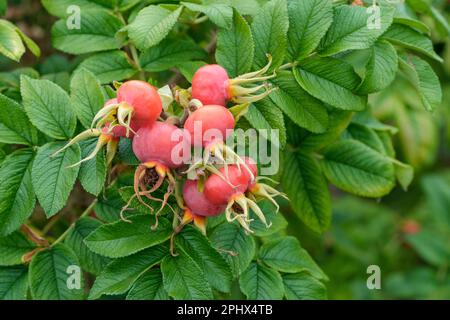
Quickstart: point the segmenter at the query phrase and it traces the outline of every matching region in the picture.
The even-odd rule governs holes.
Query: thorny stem
[[[173,69],[174,73],[175,72],[174,76],[173,76],[169,79],[167,83],[172,87],[173,86],[177,83],[183,79],[183,75],[177,70],[179,69]]]
[[[39,246],[41,246],[48,247],[49,245],[48,241],[35,230],[31,227],[29,225],[23,224],[20,229],[21,229],[21,231],[25,233],[30,240]]]
[[[178,256],[177,252],[176,254],[175,251],[175,236],[180,233],[183,229],[190,221],[183,221],[185,222],[181,222],[173,231],[170,238],[170,252],[173,257]]]
[[[131,43],[129,43],[128,46],[131,56],[133,62],[137,68],[139,72],[139,77],[140,79],[145,81],[146,80],[145,73],[141,66],[138,53],[136,47]],[[127,23],[123,16],[120,12],[117,12],[117,17],[126,25]]]
[[[211,37],[210,41],[206,47],[207,48],[205,48],[209,55],[210,54],[214,51],[214,50],[216,46],[217,42],[217,38],[218,36],[216,31],[214,31]]]
[[[139,71],[139,76],[140,80],[146,81],[145,71],[142,68],[140,62],[138,53],[136,47],[132,44],[130,42],[129,46],[128,46],[134,63]]]
[[[61,214],[59,214],[55,216],[43,227],[42,232],[43,235],[46,235],[60,219],[63,215]]]
[[[170,115],[170,114],[164,111],[162,111],[160,115],[160,117],[162,120],[166,120],[169,119]]]
[[[76,222],[75,220],[64,232],[64,233],[59,236],[50,246],[51,247],[55,246],[57,244],[63,240],[65,239],[65,238],[72,229],[74,228]],[[80,216],[77,220],[78,220],[88,215],[90,215],[89,214],[97,203],[99,199],[95,199],[85,210]]]
[[[186,121],[189,116],[190,115],[188,110],[186,109],[184,109],[184,112],[180,119],[180,124],[183,125],[184,125]]]
[[[138,54],[136,47],[132,44],[130,42],[129,46],[130,52],[133,60],[138,69],[142,72],[141,67]]]

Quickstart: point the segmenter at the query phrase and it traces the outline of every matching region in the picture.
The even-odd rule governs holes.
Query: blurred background
[[[375,200],[362,199],[333,189],[333,223],[329,231],[322,235],[315,234],[304,226],[297,217],[286,208],[285,216],[289,222],[289,232],[299,238],[304,248],[308,250],[331,279],[327,284],[329,299],[450,299],[450,40],[449,35],[450,1],[433,1],[446,21],[440,20],[426,15],[417,17],[430,27],[436,51],[444,58],[444,64],[432,63],[433,67],[441,80],[444,96],[442,107],[433,114],[424,111],[419,98],[413,89],[401,78],[396,79],[390,88],[377,95],[371,96],[372,110],[380,121],[398,128],[393,147],[401,160],[415,167],[415,178],[407,193],[398,187],[389,196]],[[69,88],[70,73],[77,64],[77,60],[52,51],[50,37],[50,30],[54,20],[41,6],[39,0],[10,0],[6,18],[17,25],[38,43],[42,51],[42,57],[37,61],[28,51],[19,65],[0,56],[0,92],[9,91],[8,95],[18,94],[18,77],[14,69],[19,67],[34,66],[45,77],[51,79],[64,88]],[[381,270],[381,290],[367,290],[368,265],[378,265]],[[77,198],[77,205],[82,206],[85,199]]]
[[[290,221],[291,232],[295,233],[310,253],[329,276],[328,291],[329,299],[450,299],[450,42],[449,33],[450,1],[432,1],[446,21],[425,15],[417,17],[429,26],[436,51],[444,60],[443,64],[431,63],[440,79],[444,98],[441,107],[432,114],[422,108],[418,94],[399,76],[388,89],[379,94],[369,96],[372,111],[380,121],[398,128],[393,147],[399,159],[413,166],[415,170],[414,180],[407,192],[398,187],[389,195],[381,199],[369,200],[334,191],[332,228],[324,236],[316,236],[305,229],[297,230],[294,222]],[[368,265],[378,265],[381,270],[381,290],[367,290]]]

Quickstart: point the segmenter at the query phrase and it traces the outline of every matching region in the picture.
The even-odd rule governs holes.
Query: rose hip
[[[234,129],[235,123],[234,117],[228,109],[219,105],[205,105],[193,112],[187,119],[184,125],[184,127],[191,136],[191,143],[195,146],[201,146],[205,147],[214,142],[223,142],[232,131]]]
[[[189,158],[190,147],[189,136],[181,129],[169,123],[163,122],[156,122],[148,127],[143,127],[138,130],[136,136],[133,140],[133,151],[141,163],[136,169],[134,177],[134,189],[135,193],[130,199],[126,206],[122,210],[122,214],[130,205],[132,200],[137,197],[139,201],[153,212],[153,208],[143,201],[142,196],[154,201],[162,202],[161,207],[155,215],[157,218],[160,211],[167,205],[169,197],[174,191],[176,187],[176,181],[170,170],[182,166],[184,161]],[[160,188],[167,179],[168,185],[167,189],[162,200],[152,196],[152,193]],[[156,222],[153,228],[157,227],[158,220],[156,218]],[[122,216],[122,220],[127,220]]]
[[[226,70],[221,66],[216,64],[206,65],[198,69],[194,75],[192,81],[192,98],[200,100],[204,105],[217,105],[226,106],[227,101],[232,101],[236,103],[251,103],[262,99],[271,93],[273,89],[271,89],[269,83],[264,83],[256,86],[252,84],[268,80],[276,75],[263,76],[269,70],[272,60],[269,55],[269,62],[264,68],[258,71],[249,73],[230,79]],[[242,85],[250,85],[248,88]]]

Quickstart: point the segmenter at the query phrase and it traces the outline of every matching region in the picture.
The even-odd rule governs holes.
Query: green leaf
[[[319,150],[329,144],[332,143],[339,138],[341,134],[349,124],[352,118],[353,113],[348,111],[342,111],[338,109],[335,109],[329,112],[329,126],[326,132],[319,134],[310,133],[305,136],[299,144],[300,149],[303,151],[314,151]],[[298,130],[294,127],[294,133]]]
[[[97,113],[104,105],[105,101],[100,83],[94,75],[86,69],[82,68],[75,72],[70,84],[71,92],[71,97],[72,105],[78,118],[85,128],[90,128],[94,117]]]
[[[0,19],[0,53],[8,58],[18,62],[20,61],[20,59],[25,52],[25,48],[22,42],[20,35],[16,32],[16,28],[13,24],[6,20]]]
[[[112,51],[110,52],[101,53],[90,56],[80,64],[80,67],[88,70],[95,75],[98,80],[102,84],[107,84],[115,81],[119,81],[130,78],[138,71],[134,68],[125,52],[121,51]]]
[[[97,217],[103,221],[110,223],[110,222],[114,222],[120,219],[120,212],[126,204],[122,199],[122,198],[118,191],[117,187],[110,187],[106,189],[105,195],[98,198],[98,201],[94,208]]]
[[[54,83],[63,89],[68,93],[70,90],[70,76],[69,72],[63,72],[51,73],[43,75],[40,79],[48,80]]]
[[[121,11],[126,11],[132,8],[137,5],[137,4],[141,2],[141,0],[119,0],[119,7]]]
[[[22,75],[27,75],[28,77],[36,79],[39,78],[39,73],[35,70],[31,68],[17,68],[17,69],[10,71],[4,72],[0,72],[0,81],[1,85],[12,87],[16,89],[20,89],[20,79]]]
[[[414,234],[410,234],[406,236],[406,241],[411,245],[421,258],[422,258],[427,262],[437,267],[442,266],[448,265],[450,261],[450,250],[448,246],[449,238],[448,236],[444,236],[440,234],[435,232],[435,230],[431,229],[429,230],[422,230],[421,232]]]
[[[30,122],[26,114],[18,103],[0,93],[0,142],[10,144],[15,144],[36,145],[38,142],[38,133],[35,127]]]
[[[141,50],[147,49],[157,44],[166,37],[177,21],[184,7],[181,6],[173,12],[160,6],[150,5],[140,11],[132,23],[127,26],[128,34],[133,43]]]
[[[100,194],[103,189],[106,180],[107,174],[107,167],[105,158],[105,154],[102,149],[96,156],[95,158],[88,161],[82,163],[80,167],[79,175],[79,179],[84,189],[88,192],[96,196]],[[81,156],[84,160],[94,149],[97,143],[97,139],[93,139],[80,142],[81,152]]]
[[[450,24],[448,20],[444,14],[440,12],[440,10],[434,7],[431,7],[430,13],[433,19],[436,26],[437,31],[444,36],[448,36],[450,33]]]
[[[149,50],[144,51],[140,57],[140,64],[145,71],[152,72],[158,72],[167,70],[181,63],[192,60],[202,59],[206,57],[206,51],[205,51],[191,40],[171,39],[166,39],[157,45],[148,49]]]
[[[248,268],[244,271],[239,279],[240,288],[246,296],[248,300],[281,300],[284,294],[284,290],[281,276],[277,271],[270,269],[255,262],[252,262]]]
[[[165,256],[169,254],[169,248],[164,245],[158,245],[126,257],[114,260],[107,266],[97,278],[90,292],[89,299],[97,299],[104,295],[116,295],[124,293],[129,290],[136,280],[154,265],[160,263]]]
[[[21,93],[25,110],[33,124],[41,131],[53,138],[58,139],[64,139],[71,138],[75,130],[77,120],[72,108],[69,96],[62,88],[48,80],[35,80],[25,76],[21,76]]]
[[[61,18],[65,18],[73,14],[73,11],[69,10],[70,6],[74,5],[79,7],[81,12],[82,13],[88,10],[102,9],[103,7],[89,0],[42,0],[42,4],[44,7],[51,15],[56,16]]]
[[[99,221],[89,217],[84,217],[76,221],[75,225],[66,237],[64,242],[67,246],[71,248],[77,256],[80,262],[81,267],[85,270],[97,276],[105,267],[110,261],[110,259],[101,256],[94,253],[85,245],[84,240],[87,236],[100,226],[102,225]]]
[[[414,169],[411,165],[405,164],[401,162],[396,160],[395,162],[394,160],[394,165],[396,178],[399,183],[405,192],[406,191],[407,191],[409,186],[413,180],[414,176]]]
[[[430,11],[431,3],[429,0],[408,0],[408,5],[415,11],[419,13],[425,14],[429,12]]]
[[[380,91],[390,85],[395,78],[398,67],[398,57],[395,48],[386,41],[377,41],[370,50],[371,51],[369,60],[366,66],[366,71],[364,79],[358,89],[358,94],[366,94]]]
[[[213,299],[212,291],[202,269],[198,267],[195,261],[184,252],[179,252],[178,256],[174,257],[170,255],[165,257],[161,264],[161,271],[162,271],[164,287],[170,296],[178,300],[208,300]]]
[[[304,223],[313,230],[319,233],[323,232],[330,227],[331,219],[331,198],[327,183],[323,176],[319,167],[313,158],[308,154],[291,152],[287,152],[285,159],[285,166],[282,177],[282,185],[291,202],[291,206],[295,212]]]
[[[33,250],[36,246],[30,241],[22,234],[17,231],[6,237],[0,238],[0,252],[2,252],[0,259],[0,266],[9,266],[22,264],[22,256],[27,253]]]
[[[180,3],[192,11],[204,13],[213,23],[222,28],[230,29],[233,22],[233,10],[231,6],[223,4],[214,4],[202,5],[193,3],[185,2]]]
[[[323,37],[333,21],[333,15],[332,2],[328,0],[303,0],[299,1],[295,0],[289,0],[288,3],[289,25],[288,38],[288,59],[291,61],[300,60],[306,57],[316,49],[322,37]]]
[[[281,272],[290,273],[294,273],[306,271],[316,278],[322,280],[327,280],[327,277],[310,256],[300,245],[297,239],[291,236],[287,236],[280,239],[274,240],[267,242],[260,248],[259,257],[265,264]]]
[[[260,219],[259,220],[252,210],[251,212],[251,218],[255,219],[251,223],[251,228],[254,232],[254,235],[260,237],[267,237],[283,230],[287,227],[288,224],[286,220],[280,212],[276,212],[276,208],[274,206],[269,200],[264,200],[257,203],[266,218],[266,220],[272,225],[268,228]]]
[[[212,288],[216,289],[222,292],[229,292],[231,286],[232,274],[229,266],[223,257],[211,245],[208,239],[197,230],[190,226],[186,226],[181,233],[175,237],[177,248],[182,250],[193,259],[204,272],[206,277]]]
[[[450,191],[449,184],[444,177],[439,174],[430,174],[421,179],[421,185],[426,197],[427,205],[435,220],[437,225],[450,226]]]
[[[190,84],[195,73],[198,69],[207,64],[203,61],[186,61],[188,62],[183,62],[176,65],[176,67],[180,72],[186,79]]]
[[[397,134],[399,130],[395,126],[389,125],[386,124],[381,122],[377,119],[371,114],[370,110],[368,110],[364,112],[360,112],[356,113],[352,119],[352,123],[360,124],[361,125],[374,130],[378,132],[386,132],[389,136]]]
[[[323,171],[328,179],[339,188],[345,191],[361,196],[377,198],[385,195],[391,191],[395,184],[395,174],[393,164],[387,157],[375,151],[371,148],[356,140],[345,139],[337,142],[325,149],[321,163]]]
[[[6,154],[4,150],[0,148],[0,168],[1,166],[1,165],[6,156]]]
[[[250,106],[246,114],[244,114],[245,119],[249,122],[252,127],[260,131],[259,132],[264,138],[268,140],[272,140],[272,134],[271,134],[273,130],[278,130],[279,136],[278,135],[280,147],[283,148],[286,143],[286,130],[284,122],[283,114],[280,110],[272,101],[268,99],[264,99]]]
[[[380,26],[370,27],[369,23],[373,22],[370,18],[376,14],[373,11],[370,16],[367,12],[368,8],[357,6],[351,6],[343,5],[335,8],[333,22],[327,32],[320,45],[319,54],[323,56],[330,56],[344,51],[360,49],[365,49],[371,47],[375,42],[389,27],[392,23],[395,10],[392,6],[380,6]]]
[[[414,19],[409,16],[405,15],[406,16],[395,16],[393,22],[395,24],[399,24],[407,26],[412,28],[422,33],[429,35],[431,31],[430,30],[430,29],[426,24],[419,20]]]
[[[140,278],[136,280],[129,292],[126,298],[128,300],[169,300],[169,296],[164,288],[162,274],[160,269],[156,268],[145,272]]]
[[[399,45],[404,47],[421,53],[442,63],[443,59],[434,52],[432,41],[428,37],[409,27],[404,25],[398,24],[393,24],[382,37],[387,40],[396,45]]]
[[[122,45],[115,35],[123,25],[122,21],[107,10],[87,10],[82,12],[79,28],[68,28],[68,23],[71,23],[66,19],[62,19],[56,22],[52,28],[52,42],[54,47],[64,52],[77,55],[87,53],[117,49]]]
[[[28,274],[27,269],[23,266],[16,266],[14,267],[0,267],[0,300],[27,300],[28,278]]]
[[[386,154],[385,149],[383,142],[379,136],[377,135],[376,131],[364,125],[359,124],[355,123],[351,123],[347,129],[345,137],[352,139],[357,140],[368,146],[374,150],[382,154]]]
[[[313,132],[319,133],[325,131],[328,125],[328,115],[325,106],[319,101],[312,97],[305,91],[301,87],[292,73],[287,71],[281,71],[273,82],[278,88],[278,89],[270,95],[270,99],[293,121],[301,127]]]
[[[436,121],[431,117],[429,113],[424,110],[415,110],[402,105],[396,105],[394,116],[399,129],[398,136],[400,142],[400,146],[406,162],[417,169],[431,165],[435,160],[438,148],[438,129],[436,125]],[[416,102],[419,98],[414,95],[414,92],[409,92]]]
[[[34,41],[18,28],[16,27],[15,29],[16,31],[19,35],[24,43],[34,56],[39,57],[40,57],[41,53],[41,51],[39,47]]]
[[[254,67],[261,68],[267,64],[267,54],[271,54],[273,59],[271,70],[281,65],[285,56],[285,53],[287,45],[287,33],[289,25],[289,21],[286,2],[285,0],[274,0],[265,4],[259,11],[255,17],[251,26],[255,47]]]
[[[213,245],[222,255],[229,264],[233,273],[234,277],[237,277],[247,268],[255,254],[255,244],[254,239],[246,234],[244,230],[235,224],[228,223],[224,223],[215,228],[210,236],[210,240]]]
[[[107,257],[115,258],[124,257],[132,254],[165,241],[169,238],[172,232],[172,228],[170,222],[164,217],[159,217],[159,224],[156,230],[150,229],[155,223],[155,219],[153,215],[146,214],[144,215],[135,215],[128,217],[131,222],[121,220],[110,224],[103,225],[87,237],[85,240],[86,245],[94,252]]]
[[[432,111],[439,107],[442,101],[442,92],[440,82],[432,67],[425,61],[415,56],[410,55],[406,59],[400,58],[400,68],[407,74],[408,78],[419,93],[424,106],[427,111]]]
[[[380,138],[383,144],[384,148],[384,152],[385,154],[393,159],[395,159],[396,155],[396,151],[395,151],[392,138],[390,134],[386,131],[378,131],[377,134]],[[397,166],[396,168],[396,174],[399,181],[400,181],[397,171]],[[405,164],[404,163],[405,168],[405,172],[406,170],[406,166],[410,166]],[[394,165],[396,164],[394,161]]]
[[[327,291],[325,286],[319,281],[312,277],[306,272],[300,272],[302,273],[290,274],[286,274],[282,276],[285,292],[286,298],[289,300],[327,300]]]
[[[68,58],[59,53],[57,53],[52,55],[45,59],[39,67],[39,69],[42,74],[46,74],[62,72],[71,72],[73,68],[73,63],[75,62],[76,64],[76,61],[70,62]]]
[[[14,152],[7,156],[3,161],[0,168],[0,236],[5,236],[11,233],[20,227],[31,214],[35,206],[35,196],[31,180],[31,168],[34,156],[33,150],[28,149],[22,149]]]
[[[260,5],[257,0],[248,0],[244,1],[240,0],[202,0],[202,4],[208,5],[220,3],[228,5],[233,7],[234,8],[243,15],[255,15],[259,9]]]
[[[78,146],[74,145],[55,155],[53,154],[64,147],[65,143],[58,143],[49,143],[39,148],[33,164],[32,173],[32,182],[38,199],[48,218],[56,214],[64,207],[76,180],[79,170],[79,166],[71,168],[66,168],[80,161],[80,150]]]
[[[31,290],[31,294],[34,299],[43,300],[81,300],[84,296],[84,283],[82,271],[79,273],[80,281],[80,289],[74,288],[70,290],[68,284],[70,281],[70,277],[76,277],[76,274],[72,274],[69,267],[74,266],[79,266],[78,259],[72,250],[62,244],[57,244],[55,246],[39,252],[34,256],[30,264],[29,271],[29,281]]]
[[[7,0],[0,0],[0,16],[2,16],[6,14],[7,8]]]
[[[119,143],[118,150],[118,158],[125,164],[130,165],[134,165],[136,166],[140,164],[140,162],[135,155],[132,148],[132,142],[130,139],[122,138]],[[129,198],[125,200],[128,202]]]
[[[220,29],[218,32],[216,53],[215,54],[217,63],[223,66],[227,71],[230,78],[236,77],[250,71],[253,64],[254,50],[254,44],[252,34],[249,26],[246,20],[240,15],[238,11],[234,10],[232,24],[230,29]]]
[[[360,111],[365,109],[367,101],[367,97],[357,95],[353,93],[361,81],[351,65],[343,61],[332,58],[311,57],[303,61],[300,66],[294,69],[294,76],[303,89],[313,96],[336,108],[344,110]]]

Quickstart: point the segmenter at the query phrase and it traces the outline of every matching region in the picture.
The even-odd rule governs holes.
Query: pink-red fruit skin
[[[135,125],[138,128],[149,125],[156,121],[162,112],[162,102],[156,89],[146,82],[137,80],[131,80],[122,84],[118,90],[117,95],[117,102],[120,103],[125,102],[132,107],[134,111],[132,121]]]
[[[192,98],[200,100],[205,105],[212,105],[212,104],[224,106],[226,105],[226,101],[230,99],[229,88],[229,78],[226,70],[222,67],[216,64],[212,64],[210,65],[206,65],[198,69],[194,75],[192,81]]]
[[[219,205],[224,205],[228,203],[235,196],[241,195],[247,190],[249,183],[250,179],[249,174],[244,172],[244,168],[239,169],[236,165],[228,166],[228,177],[226,176],[226,172],[224,168],[221,168],[220,171],[223,177],[216,174],[212,174],[206,181],[204,189],[204,193],[206,197],[211,203]],[[224,179],[228,180],[230,184],[227,183]]]
[[[194,146],[203,147],[208,146],[211,142],[219,140],[221,141],[225,141],[228,135],[232,133],[232,129],[234,129],[235,121],[231,112],[225,107],[218,105],[204,105],[192,113],[187,119],[184,125],[184,127],[189,133],[191,137],[191,142]],[[221,137],[217,137],[218,134]]]
[[[171,124],[163,122],[155,122],[152,126],[140,128],[133,140],[133,150],[138,159],[143,163],[155,161],[170,168],[177,168],[184,164],[189,159],[190,143],[188,134],[183,130]]]
[[[217,205],[212,203],[205,197],[204,193],[200,192],[197,187],[197,180],[186,180],[186,181],[183,187],[183,197],[186,204],[193,214],[206,217],[219,215],[221,213],[225,211],[225,206],[221,205]]]
[[[242,157],[242,159],[247,166],[249,168],[253,175],[253,179],[252,181],[251,177],[248,172],[245,168],[241,169],[245,172],[243,173],[249,175],[249,188],[250,188],[256,184],[256,179],[258,175],[258,168],[256,162],[252,158],[248,157]]]

